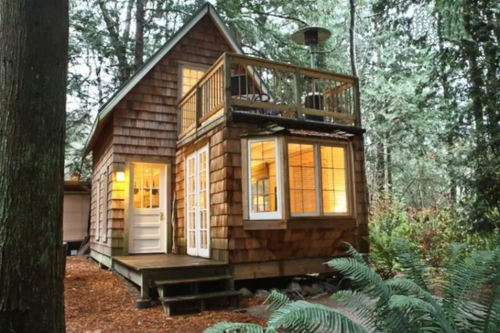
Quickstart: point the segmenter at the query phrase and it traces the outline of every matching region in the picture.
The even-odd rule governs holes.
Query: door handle
[[[164,215],[162,211],[160,214],[160,220],[163,221],[164,219]]]

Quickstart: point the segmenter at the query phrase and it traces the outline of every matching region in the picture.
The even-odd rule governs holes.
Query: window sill
[[[356,225],[356,219],[349,217],[341,217],[324,216],[320,217],[292,217],[288,220],[244,220],[243,223],[244,230],[276,230],[299,229],[345,229],[354,228]]]

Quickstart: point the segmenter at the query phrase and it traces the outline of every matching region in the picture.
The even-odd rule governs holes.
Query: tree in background
[[[62,221],[62,188],[63,184],[65,113],[68,44],[68,2],[64,0],[43,1],[37,0],[0,1],[0,197],[0,331],[5,332],[64,332],[63,272]]]
[[[291,0],[286,2],[271,0],[213,0],[216,9],[249,55],[309,66],[309,57],[306,49],[289,41],[288,36],[298,29],[307,26],[322,26],[333,32],[330,40],[318,47],[317,64],[319,68],[342,73],[352,73],[351,51],[356,51],[356,64],[362,90],[361,101],[363,126],[366,130],[366,162],[367,176],[372,202],[381,197],[388,197],[415,207],[428,207],[435,204],[465,203],[466,220],[476,222],[477,226],[491,228],[500,215],[496,207],[500,207],[499,108],[499,11],[497,2],[490,0],[422,0],[363,0],[333,3],[327,0]],[[112,3],[99,0],[71,1],[71,41],[67,157],[67,168],[84,171],[89,169],[81,162],[80,153],[97,110],[136,68],[164,43],[205,2],[200,0],[187,1],[173,0],[119,0]]]

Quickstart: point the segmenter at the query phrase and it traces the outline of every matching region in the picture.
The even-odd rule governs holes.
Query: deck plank
[[[185,255],[165,254],[148,254],[146,255],[134,255],[113,257],[114,260],[137,271],[156,269],[163,269],[185,267],[198,267],[221,266],[227,265],[228,264],[223,262],[197,257],[193,257]]]

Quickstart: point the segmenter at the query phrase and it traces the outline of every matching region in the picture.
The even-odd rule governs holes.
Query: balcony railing
[[[234,112],[242,112],[262,114],[275,117],[287,117],[301,120],[334,123],[348,125],[360,126],[358,79],[355,77],[309,68],[231,53],[224,53],[210,69],[190,90],[179,102],[180,137],[207,123],[225,113]]]

